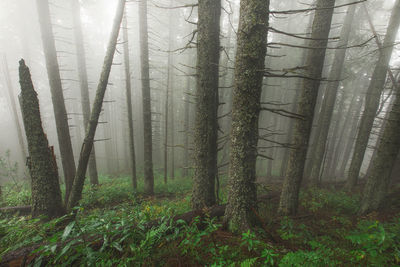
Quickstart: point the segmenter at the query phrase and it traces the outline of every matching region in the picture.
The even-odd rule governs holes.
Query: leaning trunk
[[[103,101],[111,69],[118,37],[120,26],[124,12],[125,0],[119,0],[115,18],[103,66],[99,81],[88,127],[87,128],[84,141],[82,146],[77,170],[67,208],[70,210],[77,205],[82,196],[82,192],[85,179],[85,175],[91,151],[93,146],[95,134],[100,114],[102,109]]]
[[[400,24],[400,0],[397,0],[393,9],[389,24],[383,45],[380,46],[380,53],[378,61],[375,67],[374,72],[371,78],[371,82],[368,88],[366,96],[366,103],[362,117],[351,162],[346,188],[349,190],[353,189],[357,183],[365,152],[368,144],[370,133],[372,129],[375,116],[379,106],[381,94],[385,83],[391,57],[393,51],[393,47]]]
[[[335,0],[317,0],[317,8],[313,23],[311,39],[309,45],[311,49],[308,53],[305,66],[306,66],[305,76],[310,78],[304,79],[297,107],[297,113],[303,117],[296,120],[294,127],[293,138],[292,143],[294,147],[290,152],[287,172],[284,180],[279,207],[279,213],[286,215],[291,215],[297,212],[299,192],[301,183],[303,178],[304,167],[306,159],[307,150],[309,141],[318,93],[325,57],[325,53],[327,45],[334,8]]]

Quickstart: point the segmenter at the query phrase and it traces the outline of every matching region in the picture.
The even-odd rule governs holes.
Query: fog
[[[164,161],[166,93],[168,81],[170,82],[169,125],[173,119],[174,125],[169,129],[168,144],[168,156],[174,155],[174,162],[169,161],[169,166],[180,174],[186,167],[184,149],[185,136],[189,136],[189,142],[192,147],[192,130],[194,118],[196,49],[196,38],[192,38],[197,18],[197,8],[186,7],[196,1],[188,0],[162,1],[148,1],[149,49],[152,114],[153,156],[155,171],[162,173]],[[54,146],[60,175],[62,166],[58,144],[53,107],[42,44],[36,0],[0,0],[0,154],[3,158],[9,149],[11,162],[19,162],[19,179],[28,178],[24,167],[26,160],[19,143],[17,125],[23,128],[18,99],[20,89],[18,74],[18,62],[22,57],[31,71],[33,83],[38,94],[43,125],[51,146]],[[99,125],[96,132],[95,145],[98,173],[112,175],[128,174],[130,167],[128,139],[128,123],[125,90],[125,78],[123,58],[123,42],[120,34]],[[354,125],[343,125],[346,113],[354,103],[353,96],[360,101],[364,98],[378,50],[371,31],[363,13],[357,9],[348,48],[333,119],[342,134],[342,138],[332,137],[334,131],[330,131],[329,138],[336,138],[328,142],[326,157],[332,160],[335,149],[340,149],[341,160],[345,149],[342,144],[352,145],[356,136],[345,132]],[[72,19],[71,0],[49,0],[52,25],[55,41],[75,161],[78,160],[84,135],[84,131]],[[287,76],[291,74],[298,75],[297,68],[301,68],[305,42],[304,38],[310,33],[309,22],[314,12],[295,12],[291,14],[270,14],[270,26],[277,31],[270,31],[268,36],[269,46],[266,66],[271,74]],[[79,0],[87,66],[90,100],[92,104],[100,75],[115,12],[117,1],[105,0]],[[230,112],[229,96],[233,83],[233,73],[240,0],[225,0],[221,20],[220,98],[221,138],[230,132],[230,115],[222,116]],[[128,1],[126,5],[126,15],[128,22],[129,52],[132,88],[132,100],[136,159],[139,175],[143,172],[143,130],[138,11],[138,1]],[[260,119],[260,135],[267,135],[269,141],[259,140],[260,152],[274,160],[259,157],[257,168],[259,175],[281,176],[281,166],[287,152],[288,134],[292,126],[290,118],[274,113],[263,112]],[[296,93],[299,89],[298,79],[272,76],[264,79],[262,101],[274,103],[288,110],[295,104]],[[367,1],[372,21],[381,37],[385,34],[394,0]],[[375,122],[375,130],[371,136],[361,172],[365,174],[368,167],[382,122],[379,118],[384,117],[393,97],[390,88],[382,95],[382,106]],[[335,11],[328,47],[335,47],[348,6],[343,6]],[[313,1],[294,1],[271,1],[271,11],[308,9]],[[328,76],[336,49],[328,49],[323,77]],[[394,72],[398,73],[400,59],[397,45],[390,62]],[[16,104],[19,121],[15,121],[10,98],[9,88]],[[189,113],[189,132],[185,131],[185,114]],[[221,166],[227,162],[226,156],[222,155],[218,159]],[[2,176],[0,183],[8,183],[9,177]],[[325,90],[327,81],[322,81],[321,90]],[[344,1],[337,1],[337,6],[348,2]],[[23,130],[24,147],[26,145],[25,134]],[[226,167],[221,169],[221,173],[226,173]],[[230,142],[221,142],[228,146]]]

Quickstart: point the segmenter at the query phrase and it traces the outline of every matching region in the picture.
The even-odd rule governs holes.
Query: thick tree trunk
[[[97,126],[103,103],[103,101],[106,90],[111,69],[118,37],[121,23],[124,11],[125,0],[119,0],[109,42],[107,49],[99,82],[97,89],[95,98],[92,109],[91,115],[82,146],[77,170],[67,207],[70,210],[77,205],[82,196],[82,192],[84,183],[86,170],[93,145]]]
[[[146,194],[153,195],[154,193],[154,178],[153,169],[152,146],[152,131],[151,96],[150,85],[149,62],[148,34],[147,11],[147,0],[139,1],[139,5],[140,49],[141,71],[142,92],[143,102],[143,118],[144,144],[144,190]]]
[[[46,65],[50,88],[56,124],[58,140],[66,187],[65,196],[66,203],[68,200],[75,174],[75,164],[68,123],[67,113],[65,105],[63,91],[59,69],[55,44],[52,28],[52,22],[50,16],[49,5],[48,0],[36,0],[40,27],[42,37],[43,49],[46,62]]]
[[[198,6],[197,59],[197,78],[196,101],[196,113],[194,131],[194,173],[193,182],[192,205],[193,209],[199,209],[208,206],[214,205],[216,201],[215,194],[215,180],[217,173],[217,131],[218,123],[217,119],[218,101],[218,81],[219,75],[218,71],[220,50],[220,42],[219,38],[220,30],[221,0],[199,0]]]
[[[83,116],[84,128],[86,132],[87,125],[90,118],[90,100],[89,93],[88,80],[86,66],[86,57],[83,39],[82,27],[81,26],[80,9],[79,0],[72,0],[72,11],[75,41],[77,57],[77,64],[79,77],[81,97],[81,104]],[[93,146],[89,161],[89,173],[90,181],[92,185],[98,185],[98,179],[97,164],[95,154],[95,150]]]
[[[333,82],[328,83],[326,90],[326,94],[323,101],[318,126],[318,131],[314,138],[316,140],[316,144],[314,147],[312,155],[314,159],[312,164],[310,178],[310,183],[315,186],[319,184],[319,180],[323,158],[326,150],[330,126],[338,91],[340,80],[342,73],[348,42],[351,30],[356,7],[356,5],[349,6],[341,32],[340,39],[336,50],[332,67],[330,71],[329,80]]]
[[[132,179],[132,184],[134,189],[138,188],[137,187],[136,160],[135,151],[134,137],[133,116],[132,108],[131,85],[131,76],[129,54],[129,50],[128,29],[126,13],[123,20],[123,37],[124,49],[125,81],[126,97],[127,113],[129,137],[130,164]]]
[[[242,0],[241,2],[235,68],[235,83],[233,93],[231,144],[228,196],[228,202],[224,220],[229,223],[230,229],[234,231],[245,231],[254,225],[256,220],[254,209],[256,208],[256,188],[255,183],[258,134],[258,124],[260,109],[260,102],[267,44],[267,40],[269,16],[269,1],[261,0]]]
[[[366,96],[366,103],[362,117],[351,162],[346,188],[351,191],[356,185],[366,149],[368,144],[370,133],[372,129],[375,116],[379,106],[381,94],[385,83],[391,57],[395,40],[400,24],[400,0],[397,0],[394,5],[384,42],[380,49],[380,53],[378,61],[376,64]]]
[[[295,147],[290,153],[287,172],[285,176],[279,207],[279,213],[286,215],[291,215],[297,212],[299,192],[302,181],[308,146],[312,125],[315,107],[317,99],[319,86],[325,58],[325,53],[329,35],[334,8],[335,0],[318,0],[316,13],[314,18],[311,37],[312,39],[308,45],[312,48],[318,48],[309,50],[306,61],[306,68],[305,75],[311,79],[304,79],[300,95],[297,109],[297,113],[304,117],[301,119],[297,119],[294,126],[293,138],[292,143]]]
[[[44,215],[50,218],[54,218],[63,215],[65,212],[62,202],[57,166],[53,148],[49,147],[46,135],[43,131],[38,98],[33,86],[29,69],[25,64],[24,60],[20,60],[19,72],[21,91],[20,100],[23,119],[25,128],[29,151],[28,166],[31,177],[32,211],[32,216],[37,217]]]
[[[17,111],[17,105],[16,107],[14,92],[11,80],[8,66],[6,56],[4,53],[3,58],[3,68],[4,76],[6,81],[7,91],[9,96],[11,108],[11,112],[13,117],[13,121],[15,124],[17,132],[18,138],[18,142],[21,150],[21,154],[23,158],[23,161],[25,161],[27,157],[27,152],[24,143],[23,135],[23,131],[20,122]]]

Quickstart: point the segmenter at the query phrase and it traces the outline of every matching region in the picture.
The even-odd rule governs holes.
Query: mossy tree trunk
[[[313,119],[314,115],[314,111],[317,99],[319,86],[324,63],[326,50],[334,8],[335,0],[317,0],[317,8],[313,22],[311,38],[309,45],[311,49],[308,53],[305,66],[306,66],[305,76],[309,76],[309,80],[304,78],[297,106],[297,113],[301,115],[303,119],[297,119],[294,126],[293,139],[291,143],[296,147],[290,151],[287,171],[284,180],[279,207],[279,213],[286,215],[291,215],[297,212],[299,192],[303,176],[304,168]]]
[[[400,23],[400,0],[397,0],[393,8],[386,35],[383,44],[380,48],[379,58],[372,75],[370,84],[367,91],[366,98],[366,102],[360,125],[352,158],[346,185],[347,190],[352,190],[357,183],[365,152],[366,151],[375,116],[379,106],[381,94],[385,83],[391,57],[393,50],[393,45],[395,41]]]
[[[80,86],[81,100],[81,104],[83,116],[84,128],[86,131],[90,117],[90,102],[88,82],[87,72],[86,65],[86,58],[83,37],[80,14],[80,6],[78,0],[72,0],[72,12],[74,31],[76,50],[77,60],[77,64]],[[90,181],[92,185],[98,185],[99,182],[98,179],[97,165],[95,153],[95,148],[93,147],[90,155],[89,162],[89,173]]]
[[[152,125],[151,102],[150,80],[149,65],[148,31],[147,12],[147,0],[143,0],[139,2],[139,22],[140,44],[141,75],[143,106],[143,118],[144,144],[144,192],[149,195],[154,195],[154,176],[153,169],[152,146]]]
[[[356,5],[349,6],[341,32],[339,43],[335,52],[334,59],[330,72],[329,79],[331,82],[328,83],[326,90],[326,94],[323,101],[318,126],[316,129],[317,132],[314,138],[316,143],[311,154],[314,160],[312,161],[311,172],[309,179],[311,185],[317,186],[319,183],[320,174],[324,156],[326,152],[329,131],[335,103],[336,102],[339,85],[342,74],[343,67],[346,54],[346,50],[352,26]]]
[[[32,216],[37,217],[43,215],[49,218],[54,218],[65,214],[65,210],[62,204],[62,200],[59,182],[58,172],[53,148],[49,147],[47,137],[43,130],[40,115],[39,102],[33,86],[29,69],[25,64],[24,60],[19,61],[19,74],[21,89],[20,102],[27,140],[29,153],[28,163],[28,167],[31,177],[32,211]]]
[[[220,41],[219,37],[220,31],[221,0],[199,0],[198,5],[197,57],[197,72],[196,97],[196,113],[194,129],[194,173],[193,182],[192,205],[193,209],[199,209],[208,206],[214,205],[216,201],[215,194],[215,180],[217,173],[217,144],[218,120],[217,116],[218,104],[218,92]]]
[[[136,158],[135,152],[134,135],[133,119],[132,104],[132,99],[131,92],[132,94],[131,81],[131,75],[129,53],[128,25],[126,13],[123,20],[123,30],[122,28],[123,34],[124,52],[125,80],[126,100],[127,110],[127,114],[129,137],[130,165],[131,170],[132,182],[133,188],[136,189],[137,187]]]
[[[75,175],[75,163],[74,159],[67,114],[59,69],[54,37],[52,29],[52,22],[50,17],[50,13],[48,0],[36,0],[39,19],[39,23],[42,36],[43,49],[45,58],[53,106],[55,118],[58,140],[66,187],[65,195],[65,199],[68,200]]]
[[[242,0],[240,6],[240,12],[235,69],[235,81],[233,93],[232,119],[231,142],[228,199],[224,220],[229,224],[229,228],[234,231],[244,231],[253,226],[255,222],[256,194],[255,180],[258,136],[258,124],[260,109],[260,103],[267,45],[267,40],[269,16],[269,1],[261,0]]]
[[[108,82],[118,38],[120,27],[124,12],[125,0],[119,0],[109,41],[98,86],[96,92],[96,94],[92,109],[88,127],[87,128],[83,144],[81,149],[78,166],[71,193],[67,206],[68,210],[70,210],[78,204],[82,196],[82,192],[85,179],[85,175],[87,168],[89,159],[93,145],[99,118],[102,108],[105,93],[107,88]]]

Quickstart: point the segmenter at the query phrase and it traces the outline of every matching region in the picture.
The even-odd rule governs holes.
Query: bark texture
[[[39,18],[40,30],[41,30],[43,47],[52,100],[55,118],[58,140],[66,187],[65,196],[66,201],[68,200],[75,175],[75,164],[72,147],[68,122],[67,113],[65,105],[63,91],[59,69],[54,37],[52,29],[52,22],[50,16],[49,5],[48,0],[36,0]]]
[[[20,102],[27,140],[29,153],[28,163],[28,167],[31,177],[32,210],[32,216],[36,217],[44,215],[50,218],[54,218],[63,215],[65,211],[63,206],[59,182],[58,172],[53,148],[49,147],[47,137],[43,130],[40,115],[39,102],[33,86],[29,69],[25,64],[24,60],[19,61],[19,74],[21,89]]]
[[[304,79],[303,82],[297,108],[297,113],[301,115],[303,119],[297,119],[294,126],[293,137],[292,143],[295,148],[290,151],[288,167],[284,180],[279,207],[279,213],[286,215],[291,215],[297,212],[299,192],[300,187],[303,177],[304,168],[313,119],[314,115],[314,111],[317,99],[319,86],[325,58],[325,54],[334,10],[335,0],[317,0],[317,8],[313,22],[311,38],[309,45],[312,49],[307,54],[305,75],[311,79]]]
[[[224,221],[229,222],[229,228],[234,231],[245,231],[254,225],[256,216],[254,211],[257,199],[255,182],[258,134],[258,124],[260,109],[260,101],[261,95],[266,53],[269,15],[269,1],[261,0],[241,0],[240,12],[235,69],[235,81],[233,93],[232,120],[231,141],[228,200]]]
[[[139,2],[139,17],[140,49],[141,71],[142,92],[143,102],[143,120],[144,142],[144,190],[146,194],[153,195],[154,193],[154,178],[153,169],[152,146],[152,132],[151,99],[150,83],[149,64],[148,32],[147,11],[147,0],[143,0]]]
[[[99,118],[101,111],[111,69],[118,37],[121,23],[124,11],[125,0],[119,0],[113,25],[104,61],[102,70],[99,81],[88,127],[87,128],[84,141],[81,149],[78,166],[76,174],[67,207],[69,211],[78,204],[82,196],[82,192],[85,179],[85,175],[87,168],[90,155],[94,142],[94,138]]]
[[[318,126],[316,129],[318,132],[315,136],[316,144],[314,147],[314,152],[310,155],[314,158],[309,179],[312,185],[318,185],[323,160],[327,145],[329,129],[330,129],[330,124],[332,117],[337,96],[339,85],[342,74],[343,67],[346,54],[346,50],[351,30],[356,7],[356,5],[349,6],[341,32],[340,39],[334,56],[334,60],[330,71],[329,80],[333,82],[329,82],[326,88],[326,94],[323,101]]]
[[[192,205],[193,209],[199,209],[208,206],[214,205],[216,201],[215,194],[215,180],[217,173],[217,137],[218,121],[217,117],[218,103],[218,81],[219,77],[218,72],[220,49],[220,41],[219,37],[220,31],[221,0],[199,0],[198,5],[197,58],[196,110],[194,130],[194,173],[193,182]]]
[[[123,32],[124,54],[125,76],[126,101],[128,117],[127,116],[128,122],[129,140],[130,162],[132,181],[133,188],[136,189],[137,187],[136,158],[135,153],[134,135],[133,120],[132,104],[131,90],[131,74],[130,69],[129,50],[128,29],[126,13],[123,20]]]
[[[80,11],[80,6],[78,0],[72,0],[72,11],[74,31],[76,49],[77,59],[77,65],[79,78],[81,98],[81,104],[83,116],[84,128],[86,131],[90,117],[90,102],[88,82],[87,72],[86,65],[86,58],[81,24]],[[90,155],[89,162],[89,173],[90,181],[92,185],[98,185],[99,182],[98,179],[97,165],[95,153],[95,148],[93,147]]]
[[[380,102],[380,97],[385,83],[391,57],[393,51],[393,47],[400,23],[400,0],[397,0],[393,8],[386,35],[382,47],[380,47],[380,53],[378,61],[376,64],[366,96],[366,102],[359,129],[353,154],[349,171],[346,187],[348,190],[352,190],[357,183],[365,152],[367,147],[370,134],[378,107]]]

